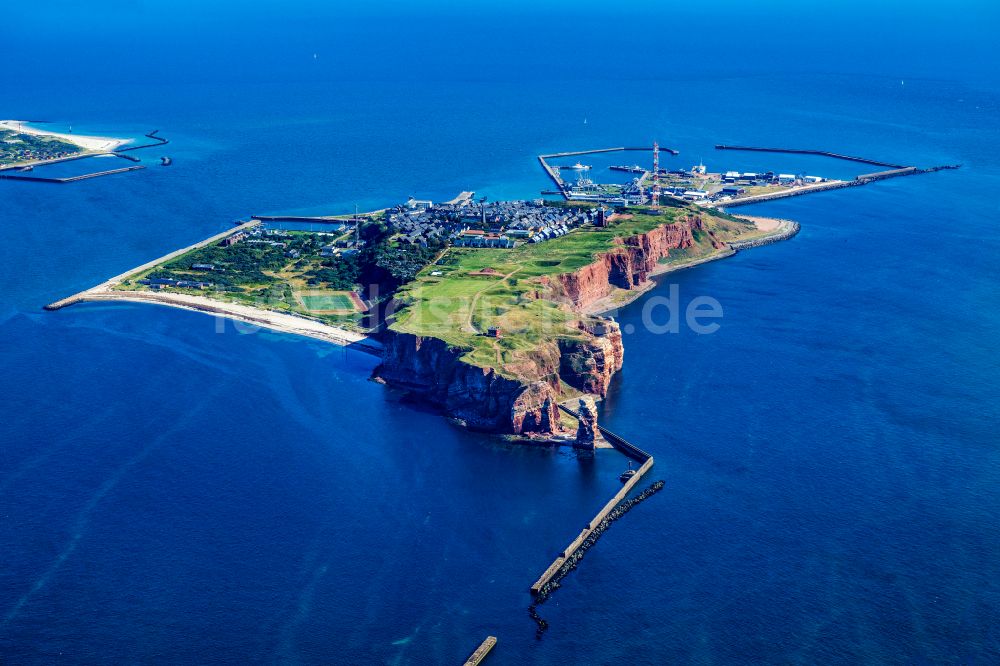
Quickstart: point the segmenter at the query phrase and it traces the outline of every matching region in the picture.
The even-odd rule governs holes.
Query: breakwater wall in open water
[[[105,176],[118,174],[141,170],[146,167],[137,164],[127,167],[99,171],[68,177],[50,177],[35,175],[24,175],[35,167],[42,167],[48,165],[71,161],[88,159],[105,156],[114,156],[135,163],[141,162],[139,158],[125,153],[142,149],[163,145],[169,143],[168,139],[158,136],[158,129],[144,135],[153,142],[139,145],[119,147],[109,152],[86,152],[82,154],[44,161],[30,165],[31,169],[20,167],[0,167],[0,179],[7,180],[16,180],[32,182],[64,184]]]
[[[548,625],[538,614],[537,606],[545,601],[559,586],[559,582],[575,568],[587,550],[591,548],[612,523],[621,517],[637,504],[662,489],[663,481],[657,482],[632,499],[626,499],[654,464],[653,456],[618,435],[599,425],[598,430],[613,447],[628,457],[642,463],[636,473],[626,480],[623,486],[604,506],[579,534],[555,559],[530,588],[535,601],[529,608],[529,614],[537,624],[537,634],[539,638]],[[577,419],[578,413],[559,403],[559,409]]]
[[[169,143],[169,140],[159,136],[158,135],[159,130],[154,130],[144,135],[153,142],[131,146],[127,145],[116,149],[112,152],[117,153],[123,153],[152,147],[161,146]]]
[[[540,638],[549,625],[538,612],[538,606],[546,601],[559,586],[561,582],[579,563],[590,548],[595,544],[611,525],[640,503],[659,492],[665,485],[664,481],[660,480],[655,482],[634,497],[616,504],[606,512],[599,522],[586,532],[586,536],[582,538],[571,554],[561,560],[558,567],[538,589],[533,586],[534,603],[529,606],[528,613],[536,624],[536,637]],[[652,458],[643,465],[651,464]],[[638,474],[632,479],[638,479],[640,475]]]
[[[63,184],[99,177],[129,172],[144,169],[145,167],[140,165],[126,167],[89,173],[76,176],[59,178],[55,177],[47,177],[17,174],[0,173],[0,179]]]
[[[719,144],[714,147],[718,150],[727,150],[778,153],[823,156],[823,157],[856,162],[895,169],[905,168],[905,165],[896,164],[874,159],[818,150],[781,148],[749,146]]]

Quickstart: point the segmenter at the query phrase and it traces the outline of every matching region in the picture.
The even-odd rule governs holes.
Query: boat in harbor
[[[559,169],[567,169],[579,171],[588,170],[592,169],[590,165],[585,165],[579,162],[575,164],[570,166],[560,166]]]
[[[620,171],[632,173],[644,173],[647,169],[638,165],[614,165],[609,168],[615,171]]]
[[[636,470],[632,469],[631,465],[631,461],[629,461],[627,470],[624,471],[619,477],[619,479],[623,484],[628,482],[632,477],[636,475]]]

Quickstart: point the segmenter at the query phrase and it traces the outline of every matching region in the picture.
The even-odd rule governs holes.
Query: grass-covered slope
[[[741,220],[702,209],[678,207],[665,209],[658,216],[631,210],[620,220],[605,228],[584,227],[559,238],[536,244],[524,244],[512,250],[451,248],[436,264],[426,268],[396,294],[399,304],[391,327],[393,331],[440,339],[467,352],[463,360],[477,366],[496,368],[498,372],[513,375],[526,357],[555,339],[582,335],[578,324],[586,317],[575,310],[552,287],[552,279],[559,275],[576,272],[593,263],[603,253],[614,252],[623,239],[645,234],[663,225],[683,224],[685,219],[697,214],[718,240],[726,241],[752,234],[755,227]],[[717,252],[706,232],[695,231],[692,246],[673,251],[660,264],[679,263]],[[490,327],[499,327],[503,336],[496,338],[486,335]]]

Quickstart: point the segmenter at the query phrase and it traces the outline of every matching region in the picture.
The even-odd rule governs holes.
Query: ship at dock
[[[647,169],[638,165],[614,165],[608,168],[614,171],[619,171],[631,173],[643,173],[647,171]]]

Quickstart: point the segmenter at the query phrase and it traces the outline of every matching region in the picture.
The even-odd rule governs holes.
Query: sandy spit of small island
[[[58,139],[78,146],[89,152],[110,152],[121,146],[131,142],[133,140],[107,137],[79,135],[66,133],[53,132],[32,127],[24,121],[14,120],[1,120],[0,129],[4,129],[25,134]]]

